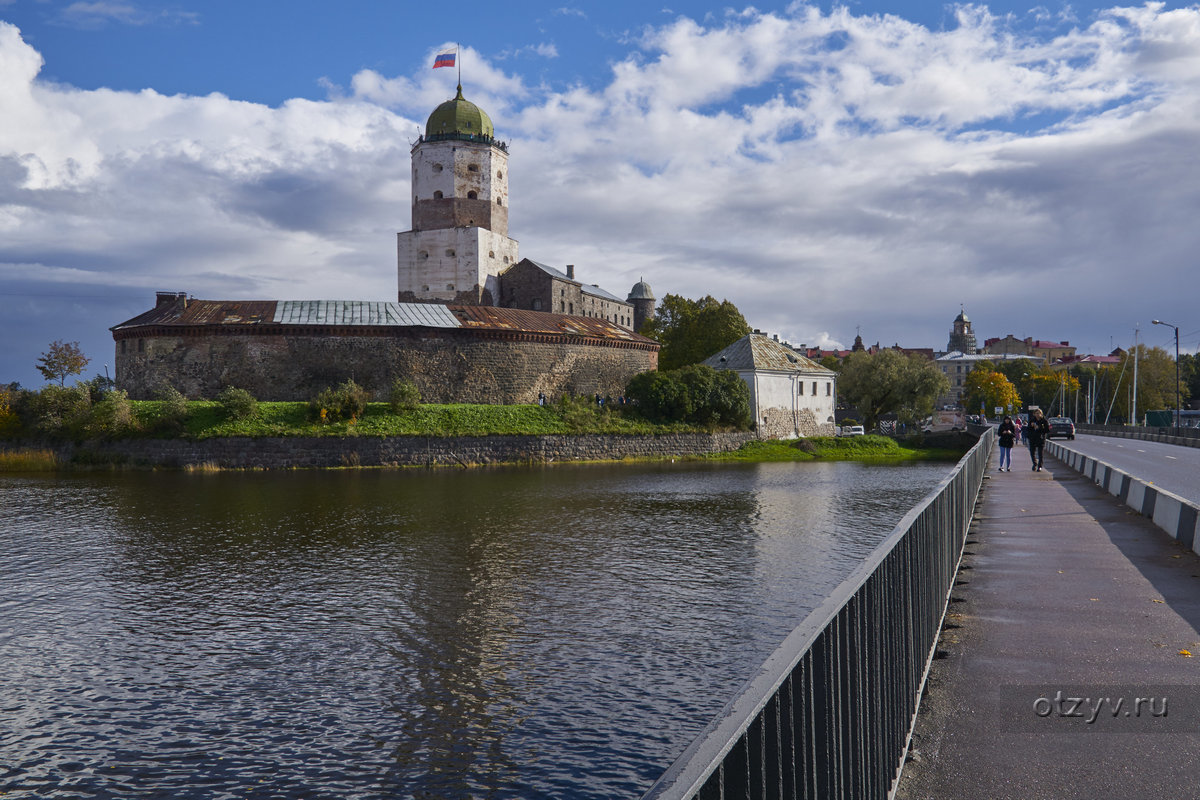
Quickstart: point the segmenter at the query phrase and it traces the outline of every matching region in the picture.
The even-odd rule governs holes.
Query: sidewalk
[[[1062,800],[1066,798],[1200,798],[1200,558],[1062,463],[1048,457],[1043,472],[1031,472],[1027,450],[1014,447],[1012,472],[997,473],[995,456],[983,488],[943,634],[896,797],[905,800]]]

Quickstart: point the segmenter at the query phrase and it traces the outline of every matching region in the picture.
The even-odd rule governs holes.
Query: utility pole
[[[1138,425],[1137,406],[1138,365],[1138,339],[1139,329],[1135,326],[1134,359],[1134,367],[1132,388],[1131,415],[1130,424],[1134,425]]]
[[[1179,381],[1180,375],[1179,332],[1179,327],[1160,320],[1152,320],[1152,324],[1161,325],[1173,328],[1175,336],[1175,359],[1176,377],[1175,386],[1176,392],[1175,431],[1177,436],[1181,425],[1181,407]]]

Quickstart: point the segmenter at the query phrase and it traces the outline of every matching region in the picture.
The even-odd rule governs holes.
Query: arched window
[[[419,251],[417,256],[421,259],[427,259],[430,257],[429,256],[428,252],[424,251]]]
[[[443,199],[443,192],[439,190],[433,192],[433,199],[438,200]]]
[[[454,289],[454,284],[447,284],[445,288],[449,291],[453,291]]]
[[[489,251],[488,255],[490,259],[491,258],[495,258],[495,256],[494,251]]]
[[[432,171],[435,173],[439,173],[443,171],[443,167],[441,163],[436,163],[432,165]]]
[[[496,204],[501,206],[503,205],[502,200],[500,197],[497,197],[496,202]]]
[[[497,179],[502,180],[503,178],[503,172],[498,170],[497,175]]]
[[[478,193],[473,190],[467,192],[467,199],[478,199]]]
[[[445,250],[445,255],[448,257],[455,257],[456,253],[454,249],[450,248]]]
[[[479,168],[477,164],[472,163],[468,165],[468,172],[478,172]]]

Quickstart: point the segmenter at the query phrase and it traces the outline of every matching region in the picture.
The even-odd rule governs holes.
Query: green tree
[[[705,365],[697,364],[666,372],[654,371],[637,374],[627,386],[626,394],[636,405],[640,414],[652,420],[665,422],[678,421],[704,425],[728,425],[740,428],[748,427],[750,419],[750,394],[745,382],[733,371],[714,369]]]
[[[880,417],[890,412],[896,413],[902,422],[914,423],[932,412],[937,397],[949,392],[950,382],[934,363],[918,355],[907,355],[897,350],[885,349],[873,354],[861,352],[848,355],[838,380],[838,395],[845,402],[858,408],[863,417],[863,424],[869,430],[876,426]]]
[[[749,333],[750,327],[736,306],[728,300],[717,301],[710,295],[695,301],[673,294],[666,294],[656,310],[655,316],[643,325],[641,333],[657,341],[662,345],[659,355],[659,370],[670,370],[700,362]]]
[[[985,414],[993,414],[996,406],[1006,410],[1010,407],[1015,410],[1021,407],[1020,398],[1016,388],[1010,380],[1001,373],[987,367],[987,362],[983,362],[969,373],[964,382],[964,405],[971,413],[982,408]]]
[[[65,387],[65,380],[69,375],[79,375],[91,360],[82,354],[78,341],[67,343],[56,339],[50,346],[47,352],[43,353],[37,360],[37,368],[48,381],[58,380],[61,387]]]

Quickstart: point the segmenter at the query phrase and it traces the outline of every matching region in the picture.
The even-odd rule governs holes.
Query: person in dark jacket
[[[1032,461],[1032,471],[1041,471],[1044,442],[1049,433],[1049,424],[1043,415],[1040,409],[1034,409],[1030,415],[1028,424],[1024,428],[1023,433],[1028,443]]]
[[[1015,440],[1016,428],[1011,417],[1006,415],[999,426],[997,432],[1000,463],[998,471],[1011,471],[1011,453]]]

